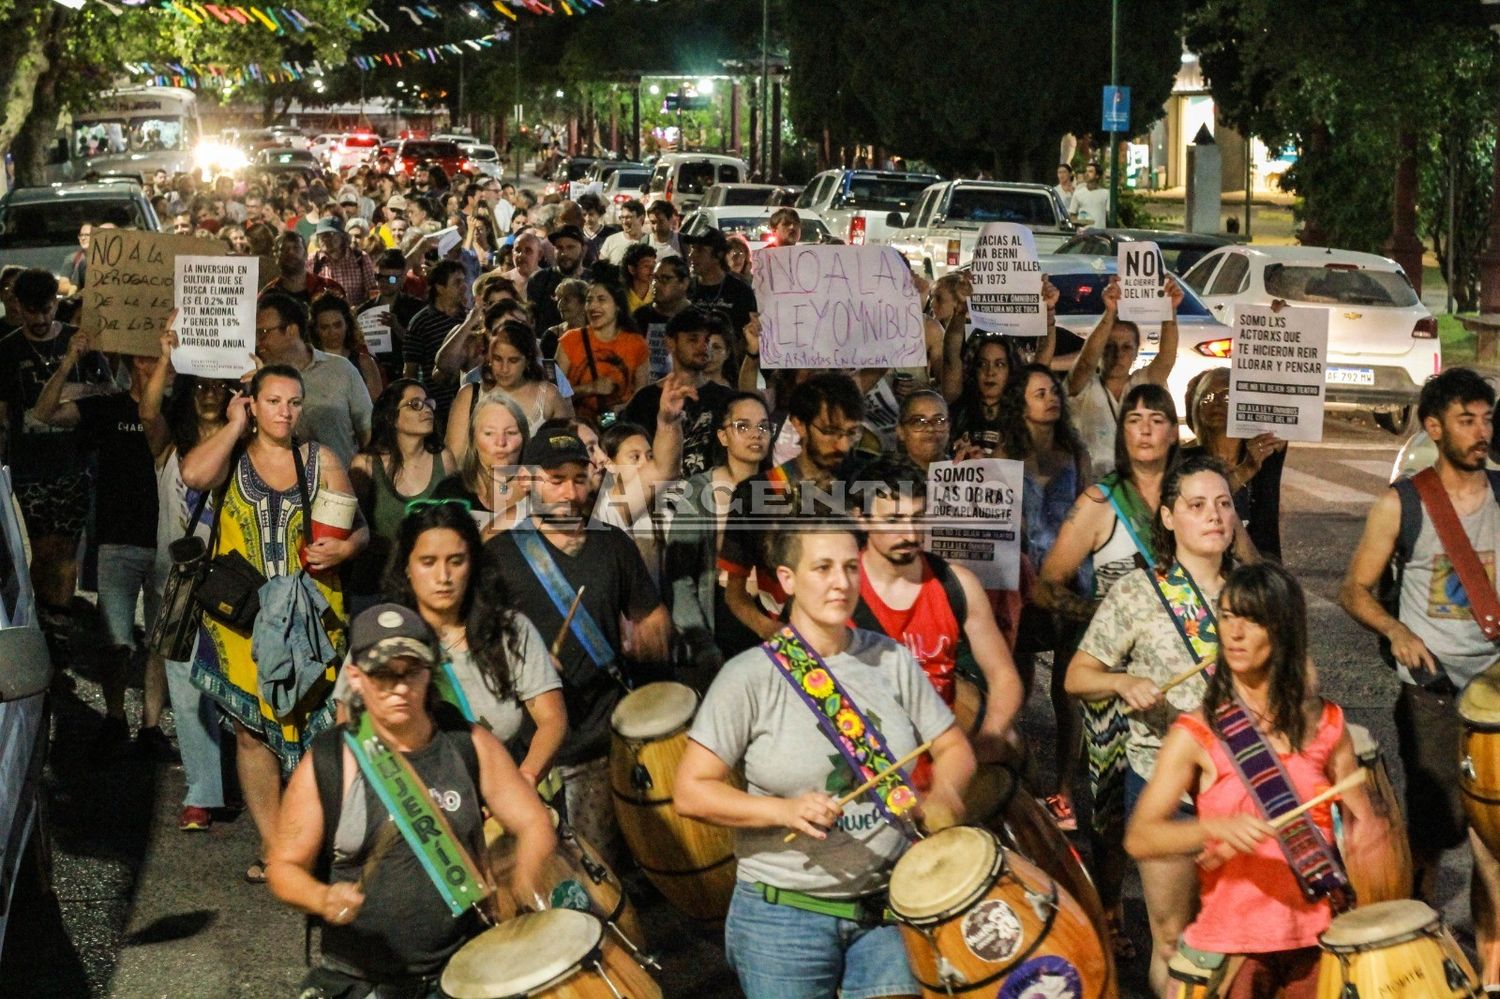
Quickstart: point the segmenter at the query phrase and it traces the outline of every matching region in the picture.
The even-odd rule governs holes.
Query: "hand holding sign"
[[[208,378],[236,378],[243,372],[243,359],[253,352],[255,339],[257,263],[250,258],[182,255],[174,260],[174,283],[176,306],[168,320],[180,342],[172,354],[172,363],[177,372]]]
[[[1046,334],[1042,279],[1031,229],[1018,223],[987,223],[980,231],[970,264],[973,293],[969,296],[968,307],[975,327],[982,331],[1018,336],[1040,337]]]
[[[1168,278],[1161,254],[1156,244],[1149,241],[1128,241],[1120,244],[1117,259],[1117,270],[1120,292],[1119,318],[1131,322],[1156,324],[1173,319],[1173,304],[1166,290]]]
[[[1322,437],[1329,315],[1326,309],[1281,306],[1237,305],[1232,350],[1228,437],[1252,439],[1269,432],[1281,441],[1320,441]]]

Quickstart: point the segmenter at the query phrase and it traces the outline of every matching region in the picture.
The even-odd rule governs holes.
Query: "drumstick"
[[[580,604],[581,599],[586,586],[580,586],[577,591],[570,607],[559,631],[550,648],[551,653],[555,658],[560,656],[561,647],[570,628],[571,622]]]
[[[381,861],[400,838],[400,834],[394,821],[387,821],[380,830],[362,867],[360,875],[355,884],[356,889],[361,891]]]
[[[1362,785],[1368,780],[1369,772],[1368,768],[1361,767],[1325,790],[1290,810],[1270,820],[1269,825],[1278,832],[1306,812],[1354,788]],[[1214,870],[1225,862],[1225,858],[1216,852],[1208,851],[1199,858],[1199,864],[1207,870]]]
[[[932,740],[918,746],[898,759],[885,769],[878,772],[863,783],[837,800],[836,807],[840,810],[875,786],[882,780],[931,748]],[[784,837],[784,843],[791,843],[799,833],[794,829]]]
[[[1164,694],[1175,687],[1191,679],[1216,662],[1216,656],[1206,657],[1190,668],[1175,675],[1158,687],[1159,692]],[[1122,714],[1129,715],[1135,713],[1136,709],[1128,705],[1122,709]]]

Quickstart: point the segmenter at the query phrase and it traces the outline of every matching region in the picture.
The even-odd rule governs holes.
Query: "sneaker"
[[[179,815],[178,827],[180,831],[205,831],[211,827],[213,821],[212,812],[208,809],[196,806],[184,806]]]
[[[135,747],[139,755],[161,762],[177,762],[180,758],[169,738],[156,726],[141,728],[136,736]]]
[[[1077,831],[1078,826],[1076,817],[1071,800],[1066,794],[1059,793],[1047,797],[1044,803],[1060,830],[1067,832]]]
[[[122,718],[105,716],[95,736],[92,748],[92,754],[95,760],[101,762],[113,762],[130,746],[131,740],[128,723]]]

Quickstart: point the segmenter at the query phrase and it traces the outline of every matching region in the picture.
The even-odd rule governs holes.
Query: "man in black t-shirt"
[[[722,384],[707,381],[704,373],[709,363],[709,337],[715,334],[728,335],[727,323],[720,316],[689,307],[675,315],[666,325],[665,335],[672,362],[672,372],[665,377],[692,380],[697,399],[689,397],[685,402],[684,411],[681,475],[684,479],[705,471],[712,466],[715,433],[723,421],[726,409],[735,392]],[[663,379],[639,390],[623,412],[623,421],[647,428],[648,435],[654,435],[664,383]],[[669,258],[662,266],[674,262]]]
[[[638,308],[633,315],[636,328],[647,340],[652,377],[658,379],[671,373],[670,351],[666,344],[666,326],[671,319],[692,304],[688,298],[689,272],[686,261],[675,255],[660,259],[653,274],[651,302]]]
[[[728,271],[725,262],[729,244],[724,233],[716,228],[709,228],[695,235],[682,235],[680,239],[689,258],[693,275],[688,294],[689,299],[700,308],[721,312],[726,315],[735,334],[735,344],[743,344],[742,333],[759,309],[754,291],[744,280]]]

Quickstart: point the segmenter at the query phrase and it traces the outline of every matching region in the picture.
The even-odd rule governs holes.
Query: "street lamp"
[[[658,96],[660,93],[660,86],[657,84],[651,84],[648,89],[649,93],[653,96]]]

